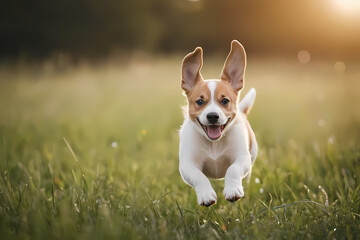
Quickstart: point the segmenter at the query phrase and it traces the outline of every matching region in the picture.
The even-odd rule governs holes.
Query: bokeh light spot
[[[324,127],[326,123],[325,120],[321,119],[319,119],[318,122],[319,127]]]
[[[297,57],[300,63],[302,64],[306,64],[310,62],[311,56],[309,52],[305,50],[300,50],[297,55]]]
[[[328,143],[330,144],[334,144],[336,139],[334,136],[330,136],[328,139]]]
[[[117,148],[118,147],[118,143],[114,141],[114,142],[111,143],[112,148]]]
[[[339,61],[335,63],[334,66],[335,71],[341,73],[345,71],[346,67],[345,63],[340,61]]]

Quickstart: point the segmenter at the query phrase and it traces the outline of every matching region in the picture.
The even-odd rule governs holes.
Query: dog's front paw
[[[236,187],[230,186],[225,186],[223,193],[226,200],[231,201],[229,202],[234,202],[243,197],[244,197],[244,191],[242,186],[241,185]]]
[[[197,200],[199,205],[205,206],[208,207],[216,203],[217,197],[217,196],[214,190],[211,187],[207,189],[198,189],[200,190],[196,191],[197,195]]]

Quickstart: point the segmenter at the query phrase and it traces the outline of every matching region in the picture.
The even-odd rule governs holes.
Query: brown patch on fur
[[[222,110],[227,118],[229,118],[234,119],[236,115],[237,111],[238,103],[238,96],[237,92],[234,91],[231,85],[228,81],[218,81],[217,84],[215,91],[215,97],[214,99],[218,105]],[[226,98],[231,101],[225,105],[220,102],[225,98]]]
[[[236,92],[240,91],[243,88],[244,84],[244,74],[246,66],[246,55],[245,50],[241,44],[238,41],[234,40],[231,43],[231,48],[230,52],[225,61],[223,69],[221,76],[222,81],[228,81]]]
[[[209,89],[207,85],[208,83],[202,80],[201,80],[196,83],[196,84],[191,91],[187,93],[188,101],[189,109],[188,107],[189,115],[191,120],[195,121],[196,117],[200,115],[203,110],[211,100],[211,94]],[[203,99],[205,103],[206,104],[200,106],[195,102],[199,99]]]
[[[184,91],[188,94],[197,83],[199,81],[203,80],[200,71],[202,67],[203,61],[203,52],[201,47],[197,47],[194,51],[185,56],[182,63],[182,73],[181,86]]]
[[[247,106],[243,111],[245,115],[248,115],[249,111],[249,108]]]

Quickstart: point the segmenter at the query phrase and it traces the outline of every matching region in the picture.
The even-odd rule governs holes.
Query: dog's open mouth
[[[230,118],[228,118],[227,122],[225,124],[221,125],[208,125],[208,126],[201,124],[201,123],[198,118],[196,118],[200,125],[203,129],[207,135],[211,140],[216,140],[220,138],[225,128],[229,122],[230,120]]]

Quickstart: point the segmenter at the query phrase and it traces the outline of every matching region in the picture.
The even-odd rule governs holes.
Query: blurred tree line
[[[116,50],[125,51],[140,50],[156,52],[188,51],[199,45],[203,46],[207,52],[223,50],[228,51],[228,45],[232,39],[238,39],[245,45],[249,52],[258,53],[267,53],[292,54],[300,49],[305,49],[322,54],[330,54],[343,56],[356,56],[360,51],[360,37],[359,24],[345,28],[330,15],[322,10],[326,1],[313,1],[309,0],[295,1],[275,0],[271,1],[249,0],[200,0],[196,1],[176,0],[64,0],[12,0],[2,2],[0,10],[0,58],[16,57],[22,54],[39,57],[43,57],[55,52],[64,52],[76,56],[92,57],[105,56]]]

